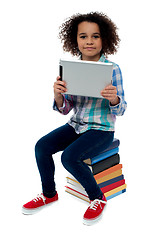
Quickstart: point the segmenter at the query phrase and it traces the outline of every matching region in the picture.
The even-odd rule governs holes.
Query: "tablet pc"
[[[64,93],[67,94],[92,97],[100,98],[103,98],[100,93],[107,85],[111,84],[112,80],[113,63],[96,62],[92,61],[74,60],[70,60],[60,59],[60,75],[62,80],[66,81],[67,85],[67,92]]]

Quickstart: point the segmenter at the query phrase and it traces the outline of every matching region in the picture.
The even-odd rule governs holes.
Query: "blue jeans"
[[[109,146],[113,140],[114,132],[111,132],[91,129],[81,134],[77,134],[74,129],[70,125],[66,124],[54,130],[45,136],[40,139],[36,144],[35,149],[35,153],[37,164],[41,178],[43,192],[44,196],[48,197],[52,197],[56,194],[55,183],[54,177],[55,167],[52,155],[60,151],[63,151],[61,158],[62,163],[66,170],[72,174],[81,184],[85,189],[91,201],[100,197],[102,193],[94,178],[92,173],[89,167],[82,161],[86,159],[92,158],[98,154]]]

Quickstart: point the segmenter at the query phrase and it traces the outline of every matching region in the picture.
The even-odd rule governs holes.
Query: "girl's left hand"
[[[117,95],[117,91],[116,87],[111,84],[110,84],[101,91],[101,95],[106,99],[110,101],[111,105],[117,105],[119,102],[119,97]]]

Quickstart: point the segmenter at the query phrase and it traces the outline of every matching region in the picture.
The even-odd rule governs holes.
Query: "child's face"
[[[91,22],[83,21],[85,22],[81,22],[78,26],[77,37],[78,48],[82,55],[82,60],[94,61],[98,61],[100,57],[100,53],[102,49],[102,41],[98,24]]]

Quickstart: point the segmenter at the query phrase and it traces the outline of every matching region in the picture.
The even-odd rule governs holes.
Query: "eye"
[[[85,39],[87,37],[85,36],[80,36],[81,39]]]
[[[96,35],[92,37],[96,39],[99,38],[101,37],[99,35]]]

